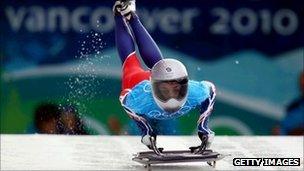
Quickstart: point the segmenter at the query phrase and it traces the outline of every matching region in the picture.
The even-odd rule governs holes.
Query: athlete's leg
[[[162,59],[162,55],[158,47],[152,38],[146,30],[140,21],[135,11],[136,11],[136,4],[135,0],[121,0],[120,3],[121,7],[120,7],[119,11],[124,17],[128,22],[133,32],[133,37],[134,35],[141,56],[146,65],[150,68],[152,68],[156,62],[157,62]]]
[[[162,55],[157,45],[154,41],[150,35],[144,27],[140,21],[138,16],[133,12],[129,21],[129,25],[131,26],[140,54],[143,60],[147,66],[148,67],[151,69],[155,63],[162,59]]]
[[[116,44],[120,58],[121,58],[122,64],[123,64],[125,60],[131,53],[135,51],[135,48],[132,36],[131,35],[128,26],[125,22],[123,18],[124,17],[119,14],[115,14],[114,19],[115,17],[115,34]]]
[[[122,68],[122,90],[129,89],[130,89],[138,83],[142,81],[142,80],[149,79],[150,73],[142,68],[140,62],[136,56],[135,50],[135,46],[130,32],[129,27],[124,20],[124,18],[119,11],[121,7],[121,3],[120,1],[116,1],[114,5],[113,10],[115,22],[115,28],[116,44],[118,51],[119,55],[123,65]]]

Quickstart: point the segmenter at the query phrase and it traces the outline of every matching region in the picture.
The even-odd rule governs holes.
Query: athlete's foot
[[[135,0],[121,0],[121,6],[120,11],[121,15],[123,15],[126,19],[127,20],[129,21],[131,18],[134,13],[135,15],[136,9],[136,7]]]
[[[113,6],[112,10],[114,15],[114,16],[121,15],[122,2],[119,0],[117,0]]]

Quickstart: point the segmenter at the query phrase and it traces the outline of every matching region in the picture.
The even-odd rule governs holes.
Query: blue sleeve
[[[210,130],[208,126],[209,118],[210,115],[213,109],[214,101],[215,103],[215,98],[216,94],[215,87],[212,83],[208,82],[207,81],[207,86],[208,86],[210,91],[209,92],[209,97],[200,104],[199,108],[200,116],[198,122],[198,131],[204,134],[214,134],[214,132]]]

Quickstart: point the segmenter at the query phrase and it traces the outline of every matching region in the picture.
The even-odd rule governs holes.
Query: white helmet
[[[168,112],[174,112],[180,109],[185,103],[187,99],[188,91],[188,74],[186,69],[184,65],[180,61],[173,59],[162,59],[155,64],[152,68],[151,75],[151,81],[153,98],[159,107]]]

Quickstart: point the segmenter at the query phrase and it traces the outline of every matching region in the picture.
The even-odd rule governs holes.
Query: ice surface
[[[131,160],[132,155],[140,151],[147,151],[146,147],[140,143],[140,137],[134,136],[76,136],[54,135],[1,135],[1,170],[148,170],[140,164]],[[217,162],[215,169],[209,166],[205,163],[178,163],[172,164],[152,165],[152,170],[234,170],[303,170],[303,137],[299,136],[285,136],[281,137],[267,136],[216,136],[211,148],[218,152],[231,155]],[[294,157],[301,158],[301,166],[279,167],[234,167],[231,159],[240,157]],[[198,145],[199,141],[196,136],[158,136],[158,145],[166,150],[182,150],[194,145]]]

